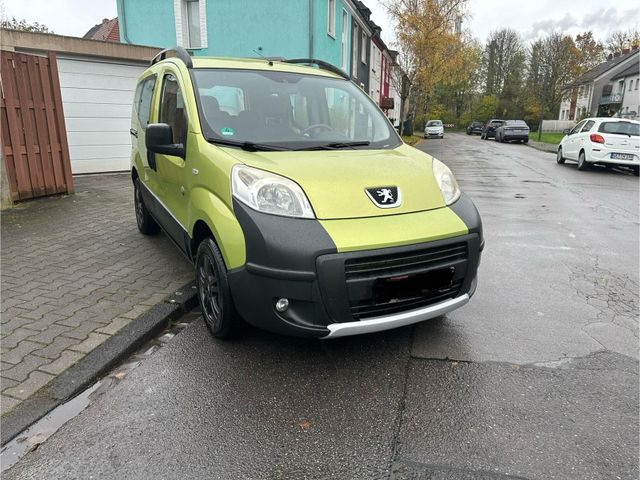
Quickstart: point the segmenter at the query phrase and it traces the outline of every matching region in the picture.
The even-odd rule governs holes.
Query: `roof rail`
[[[283,60],[284,63],[299,64],[303,64],[316,65],[322,69],[327,70],[340,76],[345,79],[350,80],[349,75],[342,70],[335,66],[329,63],[322,60],[315,59],[309,58],[301,58],[299,59],[291,59]]]
[[[192,68],[193,66],[191,57],[187,51],[187,50],[180,46],[176,46],[176,47],[165,49],[160,52],[151,60],[150,65],[154,65],[154,64],[167,58],[167,53],[171,52],[175,52],[175,56],[168,58],[173,58],[177,57],[184,62],[187,68]]]

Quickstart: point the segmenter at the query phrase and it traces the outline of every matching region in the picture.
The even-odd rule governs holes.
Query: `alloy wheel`
[[[198,266],[198,292],[200,296],[200,301],[205,319],[214,329],[220,321],[221,316],[222,300],[220,293],[220,287],[216,268],[212,260],[208,255],[204,255],[201,260]]]

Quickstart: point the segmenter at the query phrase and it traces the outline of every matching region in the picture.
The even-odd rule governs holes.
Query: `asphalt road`
[[[603,170],[580,172],[572,165],[557,166],[553,155],[521,145],[504,145],[449,133],[444,140],[429,140],[419,146],[446,162],[478,206],[484,219],[486,240],[477,294],[464,309],[421,325],[378,334],[322,342],[285,338],[250,329],[243,338],[230,342],[212,341],[200,319],[192,324],[6,473],[5,479],[48,478],[178,478],[496,479],[638,479],[638,182],[635,176]]]

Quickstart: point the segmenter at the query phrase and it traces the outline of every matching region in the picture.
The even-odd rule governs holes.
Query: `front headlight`
[[[312,208],[305,194],[299,185],[291,180],[273,173],[241,165],[235,165],[232,171],[232,195],[246,205],[258,211],[271,214],[303,218],[315,218]]]
[[[447,206],[453,203],[460,197],[461,192],[453,174],[449,168],[442,162],[434,158],[432,165],[433,173],[440,189],[444,200]]]

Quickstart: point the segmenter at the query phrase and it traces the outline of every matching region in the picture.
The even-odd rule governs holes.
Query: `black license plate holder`
[[[387,303],[397,300],[403,300],[427,296],[431,293],[451,287],[455,271],[455,267],[447,267],[420,273],[381,278],[375,281],[373,289],[374,295],[375,304]]]

